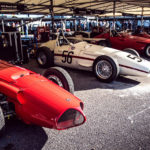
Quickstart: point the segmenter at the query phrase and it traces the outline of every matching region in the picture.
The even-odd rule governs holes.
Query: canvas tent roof
[[[85,13],[85,11],[87,15],[106,16],[112,16],[113,14],[114,1],[116,1],[116,15],[129,14],[141,15],[142,11],[142,7],[143,9],[143,15],[146,16],[150,16],[150,0],[53,0],[54,9],[54,13],[57,14],[67,14],[71,15],[75,13],[78,14]],[[49,13],[50,5],[50,0],[0,0],[0,12],[4,14],[4,13],[8,13],[15,14],[13,13],[41,14],[47,14]]]

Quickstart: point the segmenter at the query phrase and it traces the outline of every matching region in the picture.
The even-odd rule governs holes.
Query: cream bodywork
[[[84,70],[92,71],[94,60],[95,62],[95,59],[102,55],[108,56],[114,60],[119,69],[119,74],[123,75],[142,76],[150,76],[150,62],[146,60],[136,57],[133,55],[126,52],[121,51],[111,48],[101,46],[92,44],[88,44],[87,42],[80,42],[75,44],[71,44],[59,46],[58,39],[55,40],[52,40],[48,42],[41,45],[41,46],[45,46],[49,48],[50,48],[50,50],[54,51],[55,56],[54,57],[54,63],[57,65],[62,66],[79,69]],[[69,59],[69,61],[72,60],[71,63],[69,63],[64,59]],[[63,54],[64,52],[64,56],[62,56]],[[68,58],[68,54],[69,52],[69,56]]]
[[[91,41],[100,42],[98,41],[107,40],[104,38],[84,38],[83,36],[79,35],[75,37],[67,37],[68,40],[73,40],[84,41],[88,41],[86,42],[90,41],[93,42]]]

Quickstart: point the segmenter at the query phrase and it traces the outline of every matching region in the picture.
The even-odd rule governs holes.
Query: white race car
[[[59,34],[58,34],[55,40],[51,40],[41,45],[37,52],[36,58],[38,63],[41,67],[49,67],[55,65],[57,65],[67,67],[84,70],[93,71],[97,78],[101,81],[106,82],[110,82],[116,79],[116,78],[119,74],[121,75],[142,76],[150,76],[150,62],[139,57],[139,55],[136,56],[136,52],[135,51],[135,55],[125,52],[121,51],[111,48],[101,46],[87,43],[88,42],[79,42],[74,44],[69,42],[65,37],[66,36],[59,36]]]

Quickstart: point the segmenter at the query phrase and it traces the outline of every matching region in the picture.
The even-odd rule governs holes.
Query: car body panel
[[[149,38],[150,40],[150,35],[149,34],[145,32],[140,32],[142,33],[138,33],[132,34],[132,35],[145,38]]]
[[[144,50],[147,45],[150,44],[150,39],[148,39],[141,37],[129,35],[130,34],[119,33],[120,36],[112,36],[111,37],[110,32],[105,32],[107,33],[103,33],[95,37],[96,38],[105,38],[109,40],[111,44],[111,47],[116,49],[123,50],[127,48],[132,48],[136,50],[141,54],[144,53]]]
[[[26,123],[29,124],[34,124],[45,127],[58,129],[57,124],[57,122],[59,118],[63,113],[69,109],[74,109],[78,111],[83,115],[84,119],[84,123],[86,119],[80,106],[82,102],[76,97],[70,93],[44,77],[29,70],[16,66],[10,64],[0,60],[0,92],[5,95],[7,96],[7,100],[15,105],[15,109],[16,115]]]

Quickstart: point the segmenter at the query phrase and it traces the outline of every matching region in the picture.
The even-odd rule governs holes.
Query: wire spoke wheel
[[[97,76],[98,76],[103,79],[108,79],[112,74],[112,68],[111,64],[107,61],[106,60],[103,60],[99,61],[96,65],[96,72]]]
[[[48,69],[44,72],[43,76],[45,76],[45,77],[61,87],[73,94],[74,92],[74,85],[73,81],[71,77],[68,73],[68,72],[63,69],[59,67],[52,67]]]
[[[116,61],[112,58],[108,56],[104,55],[102,55],[98,57],[95,61],[93,65],[93,70],[95,75],[98,80],[106,83],[109,83],[115,80],[117,77],[119,73],[119,66],[117,62],[118,61]]]
[[[54,75],[49,75],[47,78],[61,87],[64,88],[63,84],[60,78]]]

